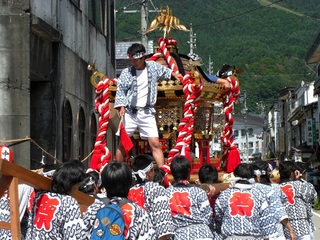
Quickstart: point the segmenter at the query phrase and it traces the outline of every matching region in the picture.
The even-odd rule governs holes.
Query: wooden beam
[[[34,188],[43,190],[48,191],[50,190],[52,180],[39,174],[24,168],[20,166],[3,159],[0,159],[0,198],[9,187],[10,202],[10,223],[4,222],[0,222],[0,228],[11,230],[12,235],[12,239],[21,239],[20,220],[19,207],[18,184],[23,183],[28,185]],[[75,190],[70,193],[71,197],[72,196],[78,201],[81,212],[84,212],[87,208],[90,205],[94,202],[94,198],[82,192]]]

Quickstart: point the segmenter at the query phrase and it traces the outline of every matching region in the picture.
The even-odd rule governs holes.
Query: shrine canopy
[[[179,20],[173,16],[171,10],[167,7],[166,13],[160,12],[159,16],[154,19],[146,32],[147,33],[156,29],[163,31],[163,37],[158,39],[158,46],[155,46],[153,53],[146,56],[146,61],[155,61],[171,69],[176,73],[180,73],[182,77],[178,80],[176,79],[164,80],[158,82],[158,91],[156,109],[157,114],[156,118],[159,129],[160,140],[163,144],[163,148],[167,162],[164,170],[170,173],[170,164],[174,157],[178,155],[184,155],[191,161],[197,160],[192,165],[199,168],[204,162],[211,163],[212,156],[219,170],[221,165],[228,172],[232,172],[239,162],[240,158],[239,154],[234,143],[232,126],[234,121],[232,114],[234,105],[240,93],[239,82],[236,77],[237,69],[228,65],[224,65],[222,69],[224,69],[223,74],[219,76],[220,84],[213,82],[215,76],[210,76],[203,71],[201,59],[197,54],[183,54],[179,53],[178,42],[173,38],[169,37],[170,31],[174,29],[185,31],[189,31],[185,26],[180,24]],[[105,147],[107,139],[103,137],[108,126],[109,117],[107,113],[109,110],[106,103],[113,102],[116,94],[117,83],[117,79],[110,79],[99,75],[95,70],[91,82],[95,85],[97,76],[100,84],[96,84],[97,100],[103,107],[97,107],[98,110],[105,108],[101,113],[103,117],[99,118],[99,125],[105,128],[97,138],[99,142],[95,144],[97,166],[103,166],[110,160],[110,151]],[[211,154],[209,145],[213,140],[221,136],[222,163],[218,162],[220,154]],[[220,119],[214,119],[214,103],[221,102],[223,109],[220,115],[224,115],[224,120]],[[135,154],[146,153],[148,148],[143,147],[143,152],[141,152],[140,146],[146,146],[147,143],[142,142],[138,142]],[[201,147],[199,156],[195,154],[197,143]],[[221,78],[229,84],[229,88],[225,88],[226,84],[221,84]],[[103,98],[97,95],[103,93]],[[105,99],[100,103],[99,99]],[[192,157],[192,152],[196,155]],[[228,156],[233,156],[229,160]],[[105,87],[101,82],[104,81]],[[98,159],[106,159],[103,161]]]

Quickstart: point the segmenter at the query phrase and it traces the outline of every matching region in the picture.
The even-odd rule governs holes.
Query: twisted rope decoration
[[[170,53],[167,48],[167,45],[175,45],[177,44],[176,40],[172,38],[168,39],[163,38],[159,38],[158,41],[159,46],[160,46],[157,52],[150,58],[148,59],[151,60],[155,61],[161,56],[162,52],[166,59],[168,64],[172,70],[176,73],[180,72],[179,71],[178,68],[175,64],[173,59],[170,54]]]
[[[222,165],[226,165],[227,160],[231,149],[234,145],[233,127],[234,121],[232,114],[234,108],[234,104],[238,98],[240,93],[240,89],[239,85],[238,80],[235,76],[231,76],[226,79],[227,80],[228,80],[230,84],[231,88],[223,104],[225,116],[225,121],[224,128],[222,132],[221,140],[223,144],[223,148]]]
[[[202,92],[202,88],[203,88],[202,84],[194,85],[194,79],[191,78],[189,74],[184,76],[182,83],[183,83],[183,91],[186,99],[183,110],[184,112],[183,117],[180,122],[178,128],[178,135],[175,148],[171,149],[168,155],[168,164],[170,164],[174,157],[180,154],[184,155],[188,158],[190,158],[190,145],[192,138],[193,129],[194,123],[194,116],[195,116],[199,100]]]
[[[111,154],[108,148],[107,149],[106,133],[108,129],[110,112],[109,105],[109,78],[105,77],[103,81],[99,81],[99,82],[95,91],[96,93],[95,103],[96,105],[96,110],[99,114],[99,122],[98,127],[99,125],[98,134],[95,143],[92,157],[90,163],[90,168],[100,171],[111,159]]]
[[[178,135],[175,147],[169,151],[168,156],[168,163],[161,168],[168,173],[170,173],[170,165],[173,158],[180,154],[185,156],[190,160],[190,145],[192,137],[194,121],[194,118],[203,87],[201,81],[199,84],[195,84],[195,79],[191,78],[190,74],[186,74],[182,80],[183,91],[186,98],[183,111],[184,111],[183,117],[180,122],[178,128]],[[160,49],[165,57],[167,62],[170,67],[175,73],[179,73],[179,70],[169,52],[167,48],[167,44],[177,45],[176,40],[172,39],[167,39],[161,38],[157,41],[160,47],[157,53],[150,59],[157,59],[160,54]]]

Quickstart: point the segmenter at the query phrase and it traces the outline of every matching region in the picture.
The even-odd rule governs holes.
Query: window
[[[95,26],[101,30],[103,30],[105,27],[105,8],[106,10],[105,1],[103,0],[88,0],[88,16],[89,18]]]
[[[83,160],[84,159],[85,149],[85,116],[83,108],[80,108],[78,118],[78,158],[79,160]]]
[[[247,130],[243,129],[241,131],[241,136],[243,139],[246,135],[246,131]]]
[[[249,136],[253,136],[253,129],[251,128],[248,129],[248,134]]]
[[[72,111],[71,106],[69,101],[67,100],[65,103],[63,111],[63,162],[69,161],[71,156],[72,136]]]
[[[238,137],[239,133],[239,131],[238,130],[234,130],[234,136],[237,137]]]
[[[91,146],[91,150],[90,150],[91,152],[94,148],[95,143],[97,134],[97,124],[95,114],[93,114],[91,115],[90,126],[90,132]]]

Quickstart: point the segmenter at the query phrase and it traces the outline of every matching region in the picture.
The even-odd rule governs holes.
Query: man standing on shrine
[[[130,137],[138,127],[141,140],[142,139],[147,139],[150,148],[153,156],[158,166],[161,167],[164,163],[164,156],[160,145],[158,131],[155,116],[155,106],[157,98],[157,90],[158,80],[168,80],[172,78],[179,80],[182,76],[181,74],[173,72],[172,70],[164,66],[153,61],[146,61],[145,56],[146,52],[145,48],[142,44],[134,43],[128,48],[127,53],[132,66],[123,70],[118,80],[114,107],[118,110],[119,114],[123,121],[127,133]],[[116,154],[116,159],[122,161],[127,154],[123,145],[120,141]]]

